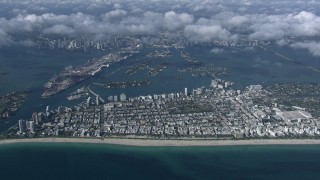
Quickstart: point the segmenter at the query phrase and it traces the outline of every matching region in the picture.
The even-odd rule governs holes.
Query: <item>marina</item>
[[[97,83],[93,83],[96,85],[103,86],[105,88],[124,88],[137,87],[141,87],[146,86],[151,84],[151,81],[145,80],[134,80],[132,81],[128,81],[114,82],[110,82],[103,84]]]
[[[229,75],[228,69],[227,68],[219,67],[214,66],[216,65],[210,64],[197,64],[183,68],[178,69],[179,72],[185,72],[190,73],[195,77],[225,77]]]
[[[151,58],[161,58],[170,57],[172,56],[172,52],[171,54],[170,50],[166,49],[167,50],[157,50],[147,55],[146,57]]]
[[[162,63],[160,64],[159,64],[155,67],[150,70],[150,71],[145,74],[148,76],[155,76],[159,74],[159,73],[163,71],[168,67],[169,63]]]
[[[191,57],[189,53],[185,51],[180,51],[180,53],[181,57],[187,61],[188,62],[192,64],[193,63],[197,63],[200,62],[196,59],[192,57]]]
[[[130,67],[125,71],[125,74],[130,76],[135,74],[142,70],[147,69],[151,61],[147,61],[140,63]]]

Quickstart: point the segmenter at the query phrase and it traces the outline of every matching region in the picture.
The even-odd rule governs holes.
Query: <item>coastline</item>
[[[258,145],[315,145],[320,144],[320,139],[262,139],[256,140],[258,139],[250,140],[174,140],[140,139],[120,139],[113,138],[101,140],[101,139],[72,138],[27,138],[25,139],[10,139],[0,140],[0,145],[6,144],[25,143],[80,143],[99,144],[122,145],[129,146],[152,147],[175,147],[209,146],[237,146]]]

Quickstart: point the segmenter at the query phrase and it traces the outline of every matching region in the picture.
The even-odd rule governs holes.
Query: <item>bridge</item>
[[[103,103],[105,103],[105,100],[99,96],[100,95],[96,93],[90,89],[90,86],[88,86],[88,91],[92,94],[97,97],[98,96],[100,101]]]

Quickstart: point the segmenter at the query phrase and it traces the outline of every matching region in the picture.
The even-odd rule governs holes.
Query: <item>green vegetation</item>
[[[315,117],[319,117],[320,115],[320,84],[316,83],[290,83],[288,84],[277,84],[267,87],[266,90],[271,93],[264,99],[270,99],[268,100],[276,99],[278,104],[282,104],[290,107],[291,106],[297,106],[305,108],[309,112]],[[273,103],[275,102],[271,102],[269,103]]]

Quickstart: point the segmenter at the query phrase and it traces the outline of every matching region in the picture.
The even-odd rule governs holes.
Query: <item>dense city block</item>
[[[212,139],[227,138],[234,138],[238,139],[247,138],[263,138],[316,137],[320,135],[319,126],[319,116],[308,112],[309,108],[279,104],[282,101],[280,97],[282,92],[278,92],[279,85],[267,87],[265,90],[261,85],[253,85],[249,86],[243,90],[234,90],[231,82],[219,79],[213,79],[210,86],[194,89],[189,91],[186,87],[183,92],[133,97],[127,98],[125,94],[121,94],[119,98],[109,99],[108,103],[102,104],[98,96],[95,100],[89,99],[79,107],[75,108],[69,108],[59,107],[56,111],[47,107],[46,112],[34,113],[29,121],[20,120],[18,127],[11,129],[11,135],[16,136],[31,136],[41,137],[56,136],[79,137],[89,137],[102,138],[112,136],[120,136],[127,137],[132,135],[142,138],[208,138]],[[301,92],[311,92],[312,88]],[[293,85],[286,85],[289,87]]]

